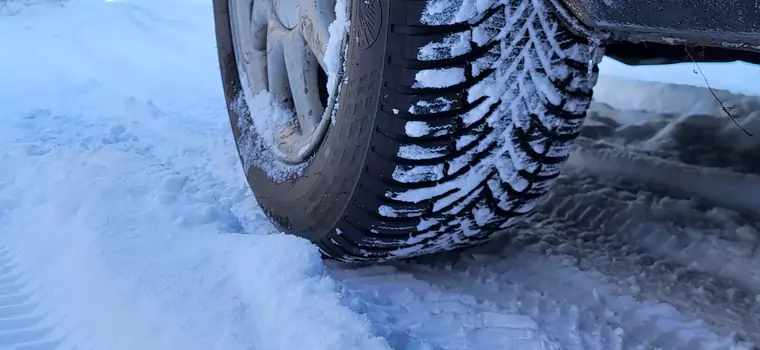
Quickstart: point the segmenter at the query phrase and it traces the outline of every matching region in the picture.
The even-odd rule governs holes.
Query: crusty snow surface
[[[547,201],[506,239],[468,251],[379,266],[349,266],[320,261],[318,250],[305,240],[276,232],[266,221],[245,183],[227,120],[216,59],[211,5],[209,0],[73,0],[64,7],[43,5],[26,8],[15,16],[0,16],[0,143],[0,349],[239,349],[282,350],[401,349],[752,349],[760,339],[760,141],[741,133],[720,111],[706,89],[602,77],[582,140]],[[760,98],[719,92],[732,107],[739,123],[760,134]]]

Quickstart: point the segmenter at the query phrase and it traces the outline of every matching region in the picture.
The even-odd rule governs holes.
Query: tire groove
[[[557,178],[580,128],[592,95],[597,71],[596,62],[592,61],[592,74],[588,75],[589,61],[596,59],[585,38],[574,36],[543,2],[528,0],[499,0],[479,14],[469,8],[464,22],[430,26],[424,23],[426,7],[437,6],[433,16],[447,22],[467,4],[454,2],[400,0],[393,3],[390,10],[406,12],[389,18],[388,35],[400,49],[388,49],[382,56],[386,70],[382,73],[381,98],[376,117],[393,119],[373,124],[364,168],[348,208],[337,225],[343,233],[340,237],[329,229],[322,240],[328,255],[340,260],[355,262],[407,258],[426,253],[453,249],[486,240],[498,229],[509,227],[515,218],[529,212]],[[448,41],[463,45],[459,51],[437,50],[439,45]],[[419,51],[426,47],[435,50],[431,60],[424,60]],[[423,80],[445,75],[446,80],[428,84]]]

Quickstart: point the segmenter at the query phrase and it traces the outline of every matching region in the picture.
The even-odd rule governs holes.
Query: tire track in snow
[[[509,329],[529,334],[522,338],[550,348],[587,349],[620,349],[657,347],[671,349],[751,349],[750,341],[757,342],[760,325],[760,310],[755,275],[759,270],[757,243],[747,232],[757,226],[751,219],[729,210],[697,204],[693,201],[670,198],[645,190],[632,189],[616,183],[602,183],[586,174],[567,172],[558,181],[552,193],[528,220],[505,236],[512,242],[497,242],[463,253],[442,256],[459,260],[453,265],[440,265],[441,256],[420,259],[414,263],[336,272],[346,300],[354,310],[367,314],[395,348],[411,348],[408,343],[427,349],[486,349],[504,345],[505,336],[477,337],[481,334],[500,334],[499,328],[484,321],[490,315],[523,320],[532,327]],[[505,253],[503,244],[511,244]]]
[[[487,300],[480,300],[475,296],[459,292],[417,277],[404,269],[385,266],[353,270],[332,269],[331,274],[340,284],[344,302],[356,312],[366,314],[376,328],[374,333],[385,338],[393,348],[415,350],[471,349],[563,349],[561,345],[551,338],[532,317],[519,312],[514,308],[497,305]]]
[[[378,329],[377,333],[384,336],[395,349],[596,349],[600,350],[642,348],[686,349],[747,349],[736,344],[734,337],[715,333],[706,322],[682,314],[668,303],[638,297],[637,293],[606,279],[604,274],[580,270],[569,257],[545,257],[535,253],[526,252],[510,256],[480,256],[466,257],[453,265],[441,266],[412,263],[339,272],[334,274],[342,282],[344,299],[355,311],[367,314]]]
[[[735,341],[732,337],[717,334],[704,321],[692,319],[680,313],[670,304],[654,299],[640,298],[637,293],[595,271],[579,269],[572,258],[563,256],[545,256],[531,252],[524,252],[500,256],[488,255],[467,257],[454,265],[452,270],[457,273],[455,280],[440,273],[437,267],[411,264],[410,268],[417,277],[490,302],[503,307],[511,307],[533,319],[566,349],[597,349],[601,350],[642,348],[679,349],[745,349],[734,345]]]
[[[706,321],[724,334],[737,333],[741,339],[759,342],[760,312],[756,274],[760,264],[756,249],[757,245],[735,234],[756,227],[754,223],[744,221],[740,215],[721,208],[700,207],[692,201],[675,199],[644,191],[631,190],[612,183],[602,184],[587,176],[568,174],[559,180],[547,202],[526,222],[526,227],[515,240],[529,249],[547,254],[573,256],[580,268],[599,271],[616,283],[627,286],[644,297],[669,303],[686,315]]]
[[[55,335],[53,327],[49,326],[46,320],[47,315],[41,312],[36,304],[32,299],[32,295],[29,291],[6,248],[0,246],[0,348],[20,350],[31,350],[58,349],[62,348],[64,337]]]

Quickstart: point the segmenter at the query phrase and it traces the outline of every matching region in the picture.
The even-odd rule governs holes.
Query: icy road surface
[[[281,350],[404,349],[752,349],[760,340],[760,165],[758,138],[743,135],[720,111],[705,89],[603,78],[579,147],[548,201],[507,241],[465,252],[378,267],[353,267],[321,262],[316,249],[304,240],[273,232],[245,185],[227,121],[217,67],[211,8],[208,0],[74,0],[66,6],[35,6],[0,21],[0,172],[0,349],[238,349]],[[760,98],[721,92],[742,124],[760,134]]]

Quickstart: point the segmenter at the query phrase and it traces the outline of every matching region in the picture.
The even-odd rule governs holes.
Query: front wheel
[[[261,207],[280,229],[310,239],[329,257],[345,261],[380,261],[432,253],[478,244],[508,230],[518,217],[530,211],[545,194],[567,158],[589,107],[601,51],[593,48],[588,39],[573,34],[556,14],[555,3],[543,0],[459,1],[441,0],[352,0],[348,2],[327,0],[214,0],[219,56],[231,123],[247,179]]]

